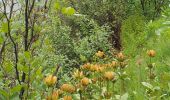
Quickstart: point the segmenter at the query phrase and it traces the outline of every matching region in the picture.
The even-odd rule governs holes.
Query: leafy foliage
[[[169,0],[87,0],[1,0],[0,3],[0,100],[7,100],[30,99],[42,100],[41,99],[53,100],[64,99],[82,100],[87,99],[104,99],[127,100],[132,99],[137,100],[158,99],[165,100],[170,99],[170,73],[169,75],[170,67],[170,51],[169,53],[170,45],[170,31],[169,26],[170,18]]]

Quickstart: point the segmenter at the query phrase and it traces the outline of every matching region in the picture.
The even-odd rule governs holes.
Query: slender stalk
[[[83,97],[81,89],[79,92],[80,98],[80,100],[83,100]]]
[[[122,95],[125,91],[125,88],[124,79],[121,79],[121,93]]]
[[[120,78],[121,77],[120,81],[121,83],[121,88],[120,92],[123,96],[124,91],[125,93],[125,89],[124,78],[122,77],[123,71],[123,70],[122,68],[120,72],[121,74]]]
[[[29,68],[28,76],[27,89],[27,99],[29,96],[29,92],[30,82],[31,72],[30,65]]]
[[[151,84],[152,78],[151,80],[152,71],[152,67],[150,67],[149,70],[149,80]],[[151,57],[150,56],[150,64],[153,64],[152,63]],[[152,66],[152,65],[151,65],[151,66]]]
[[[14,0],[11,1],[10,10],[9,17],[6,15],[8,15],[6,11],[6,8],[7,6],[4,0],[2,0],[4,11],[3,13],[7,21],[8,30],[6,34],[6,36],[8,36],[11,41],[13,45],[14,51],[15,61],[14,65],[16,76],[17,81],[18,79],[19,84],[21,84],[21,82],[19,78],[18,63],[18,51],[17,42],[16,44],[12,36],[11,35],[11,20],[10,22],[13,13],[13,9],[14,5],[15,5]]]
[[[107,81],[107,92],[109,92],[109,81]]]
[[[114,81],[112,84],[112,89],[113,95],[114,97]]]

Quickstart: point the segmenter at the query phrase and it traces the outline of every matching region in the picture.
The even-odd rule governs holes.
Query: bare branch
[[[33,1],[30,8],[28,12],[28,16],[30,16],[31,13],[33,8],[34,8],[35,0],[33,0]]]
[[[12,36],[11,35],[11,28],[10,23],[11,25],[10,20],[11,19],[13,10],[14,2],[13,0],[10,2],[12,3],[11,6],[10,11],[9,18],[7,17],[6,8],[6,2],[5,4],[4,0],[2,0],[4,9],[4,14],[6,17],[8,27],[8,31],[6,36],[9,36],[9,38],[11,41],[13,45],[15,58],[15,63],[14,67],[16,72],[16,77],[20,85],[21,83],[19,77],[18,64],[18,50],[17,45],[14,40]]]

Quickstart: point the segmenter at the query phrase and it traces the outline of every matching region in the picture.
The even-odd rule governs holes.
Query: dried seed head
[[[154,67],[155,65],[155,63],[150,63],[152,64],[148,64],[148,68],[150,68],[150,69]]]

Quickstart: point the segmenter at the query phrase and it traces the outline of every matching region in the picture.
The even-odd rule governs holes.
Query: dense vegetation
[[[170,100],[170,26],[170,13],[169,0],[0,0],[0,100],[73,100],[156,100]]]

